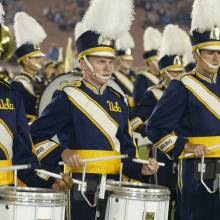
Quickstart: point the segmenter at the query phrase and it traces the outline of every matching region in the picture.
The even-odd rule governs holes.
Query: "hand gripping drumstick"
[[[85,163],[95,162],[102,161],[114,160],[119,159],[128,158],[128,155],[117,155],[119,156],[114,156],[98,157],[92,158],[82,159],[82,162]],[[65,162],[61,161],[60,160],[59,165],[64,165],[64,163]]]
[[[132,161],[137,163],[146,164],[150,164],[150,161],[148,160],[137,159],[133,159]],[[158,162],[158,165],[161,166],[165,166],[165,163]]]
[[[210,151],[220,148],[220,144],[216,144],[216,145],[211,146],[207,148],[208,150],[209,151]],[[185,157],[189,157],[194,156],[196,155],[193,153],[187,153],[183,156]]]
[[[58,174],[52,172],[42,169],[35,169],[36,172],[41,173],[54,178],[58,179],[62,179],[62,176]],[[82,181],[80,181],[76,179],[72,179],[74,184],[81,185],[82,185]]]

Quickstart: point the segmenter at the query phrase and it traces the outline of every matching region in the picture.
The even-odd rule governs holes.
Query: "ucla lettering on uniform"
[[[14,110],[15,108],[14,109],[14,104],[11,103],[9,98],[4,99],[6,100],[2,99],[0,99],[0,109],[3,110]]]
[[[115,112],[122,112],[121,108],[118,103],[117,100],[115,103],[111,101],[107,101],[107,103],[109,107],[110,111]]]

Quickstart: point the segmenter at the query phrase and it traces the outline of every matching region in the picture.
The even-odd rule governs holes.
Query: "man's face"
[[[167,71],[164,73],[163,80],[165,83],[165,84],[169,85],[168,84],[172,79],[176,79],[178,75],[182,74],[184,72],[182,71],[174,71],[170,70],[168,71]]]
[[[155,73],[156,74],[160,73],[159,72],[159,68],[157,63],[159,62],[156,60],[150,60],[146,62],[146,64],[151,72]]]
[[[114,59],[112,58],[104,57],[92,56],[88,56],[87,58],[89,62],[92,66],[94,70],[94,73],[93,73],[83,59],[82,61],[81,59],[81,67],[84,73],[85,77],[85,79],[98,85],[101,85],[107,82],[109,80],[107,79],[101,79],[94,74],[97,74],[103,77],[110,77],[113,71],[113,63]]]
[[[198,67],[207,73],[213,74],[211,73],[216,73],[218,68],[211,68],[205,63],[208,62],[210,64],[215,66],[218,67],[220,63],[220,51],[208,50],[207,50],[204,49],[199,51],[200,55],[200,56],[195,52],[194,51],[194,56],[196,60]],[[203,61],[205,60],[206,62]]]
[[[37,73],[42,67],[43,59],[45,58],[41,57],[32,57],[28,58],[28,59],[24,61],[24,63],[32,72]]]
[[[131,69],[133,61],[131,60],[126,60],[120,59],[119,62],[119,68],[121,68],[127,71],[129,71]]]

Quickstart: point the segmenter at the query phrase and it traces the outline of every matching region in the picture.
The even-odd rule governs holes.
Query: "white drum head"
[[[38,115],[40,115],[44,109],[50,102],[52,98],[53,94],[59,86],[63,83],[67,82],[71,82],[73,81],[82,79],[82,74],[79,72],[70,72],[72,73],[68,73],[62,74],[53,79],[48,85],[45,89],[40,98],[38,108]]]

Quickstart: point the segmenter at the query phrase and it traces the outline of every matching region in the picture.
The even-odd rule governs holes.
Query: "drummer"
[[[211,0],[195,0],[193,6],[192,14],[191,33],[192,50],[196,63],[196,67],[193,73],[183,75],[181,78],[172,80],[159,102],[149,120],[146,132],[148,136],[155,144],[154,145],[172,158],[179,157],[179,189],[181,193],[181,219],[193,220],[197,219],[202,220],[213,220],[220,219],[220,214],[219,209],[220,205],[219,192],[211,193],[210,191],[216,183],[216,176],[219,176],[219,165],[220,149],[209,151],[207,147],[220,143],[220,80],[219,76],[220,58],[220,18],[219,14],[220,6],[220,2]],[[203,182],[200,181],[202,170],[204,171]],[[191,153],[192,155],[189,159],[184,153]],[[205,157],[203,165],[201,162],[201,156]]]
[[[64,190],[72,186],[71,179],[68,177],[64,177],[64,179],[55,181],[53,178],[44,179],[36,174],[32,169],[38,167],[39,167],[39,163],[37,158],[32,152],[32,143],[28,129],[27,122],[25,116],[24,108],[22,98],[19,93],[14,90],[10,85],[1,79],[0,80],[0,167],[6,167],[14,165],[23,164],[31,164],[32,168],[23,171],[19,171],[18,174],[19,179],[28,186],[41,187],[47,188],[52,186],[53,188],[58,189]],[[0,171],[0,185],[9,185],[13,184],[13,175],[12,171]],[[3,22],[4,11],[2,11],[2,6],[0,3],[0,29]]]
[[[90,5],[88,11],[85,15],[81,33],[76,41],[78,53],[78,57],[83,74],[83,79],[64,84],[54,94],[52,101],[45,109],[41,115],[31,126],[31,133],[38,157],[43,164],[50,164],[52,169],[57,166],[58,161],[62,159],[68,166],[66,170],[73,173],[74,178],[81,178],[83,170],[82,162],[82,158],[110,156],[124,154],[128,154],[130,158],[123,160],[123,173],[132,178],[140,179],[144,176],[153,174],[158,170],[158,165],[156,161],[152,159],[149,165],[134,164],[131,159],[137,157],[136,147],[133,141],[131,129],[128,119],[128,107],[122,94],[110,87],[106,85],[113,71],[113,65],[115,53],[111,39],[124,31],[128,27],[118,26],[118,22],[112,22],[112,18],[111,13],[106,5],[114,4],[114,18],[123,23],[129,23],[128,18],[131,17],[133,1],[114,1],[104,0],[100,1],[94,0]],[[110,175],[114,178],[118,177],[120,164],[119,160],[108,162],[89,163],[87,166],[87,190],[86,195],[92,203],[94,199],[94,194],[99,183],[100,174],[105,174]],[[89,207],[81,195],[77,188],[73,188],[74,193],[71,193],[71,209],[72,219],[77,220],[84,220],[95,219],[95,208]],[[58,133],[60,144],[56,143],[51,138]],[[121,8],[128,16],[121,15]],[[98,8],[103,8],[102,12],[95,10]],[[105,18],[100,16],[105,14]]]
[[[47,36],[44,30],[36,20],[24,12],[18,12],[15,16],[14,21],[15,21],[14,25],[15,33],[17,48],[15,54],[17,58],[17,62],[21,65],[22,69],[21,73],[14,77],[12,84],[15,89],[20,92],[24,101],[26,116],[29,122],[35,121],[36,117],[36,106],[37,98],[43,90],[44,84],[43,80],[38,74],[42,67],[44,55],[40,50],[39,45]]]

